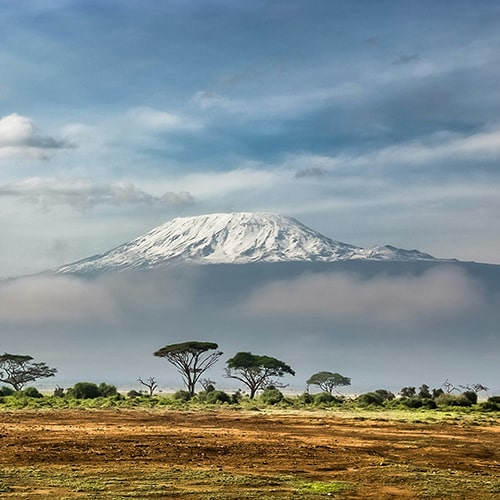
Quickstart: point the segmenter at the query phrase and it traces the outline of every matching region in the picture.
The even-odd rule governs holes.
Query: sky
[[[496,1],[315,0],[307,1],[168,0],[149,2],[134,0],[0,0],[0,277],[28,275],[109,250],[175,217],[215,212],[260,211],[291,216],[331,238],[359,246],[386,244],[423,251],[439,257],[500,264],[500,4]],[[133,377],[156,375],[143,371],[151,364],[150,353],[169,341],[179,341],[203,328],[234,351],[249,332],[260,332],[246,348],[254,349],[272,326],[278,355],[285,339],[294,338],[285,351],[296,364],[302,351],[312,353],[307,369],[327,360],[319,345],[331,346],[339,370],[369,385],[375,369],[383,384],[391,381],[391,371],[414,366],[406,383],[415,382],[426,350],[432,345],[432,384],[450,376],[487,385],[498,372],[494,355],[498,350],[498,291],[491,295],[477,279],[459,269],[394,279],[380,276],[368,283],[362,276],[293,277],[253,289],[237,302],[209,312],[195,291],[197,279],[159,278],[104,278],[92,283],[70,278],[39,277],[0,282],[0,350],[38,354],[59,367],[63,380],[83,376],[90,359],[96,378],[124,381],[136,354],[143,357]],[[114,361],[115,379],[106,370],[109,353],[123,343],[130,346],[127,355]],[[300,323],[276,297],[284,296],[309,322]],[[321,301],[325,292],[336,298],[336,307]],[[168,299],[169,307],[150,297],[156,293]],[[464,367],[472,352],[477,355],[468,372]],[[166,324],[174,334],[164,336]]]
[[[0,21],[0,277],[36,272],[108,250],[174,217],[214,212],[263,211],[291,216],[334,239],[362,246],[383,244],[419,249],[437,256],[500,264],[499,191],[500,125],[500,5],[495,1],[330,1],[251,1],[204,0],[151,2],[102,0],[32,0],[25,2],[2,0]]]

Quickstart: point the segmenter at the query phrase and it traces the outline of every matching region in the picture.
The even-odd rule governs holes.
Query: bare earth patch
[[[326,412],[278,413],[227,411],[115,410],[57,410],[0,412],[0,498],[53,499],[73,498],[92,499],[151,498],[256,499],[291,498],[304,499],[325,497],[362,499],[371,498],[500,499],[500,428],[498,424],[471,425],[464,422],[409,423],[387,420],[357,419]]]

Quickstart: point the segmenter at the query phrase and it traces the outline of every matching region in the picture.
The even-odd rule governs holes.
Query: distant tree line
[[[456,386],[447,380],[438,388],[431,389],[424,383],[419,388],[408,386],[401,389],[398,396],[385,389],[380,389],[346,400],[339,389],[351,385],[351,378],[329,371],[318,371],[307,379],[305,393],[296,397],[296,403],[303,405],[321,405],[342,404],[348,402],[364,407],[377,406],[433,409],[442,406],[468,407],[478,403],[478,392],[490,390],[482,384],[460,385]],[[221,403],[235,404],[241,402],[243,395],[240,389],[232,395],[215,389],[215,382],[203,376],[223,355],[215,342],[188,341],[186,342],[166,345],[152,354],[157,357],[165,359],[175,367],[181,376],[185,389],[176,392],[173,396],[174,400],[189,401],[196,397],[197,401],[210,404]],[[248,392],[248,399],[253,400],[260,391],[260,401],[272,405],[284,401],[284,396],[280,389],[288,386],[281,380],[288,375],[295,376],[295,371],[284,361],[268,355],[260,355],[249,352],[238,352],[227,360],[223,377],[239,381]],[[34,387],[25,388],[26,384],[44,378],[53,377],[57,370],[34,360],[32,356],[4,353],[0,358],[0,382],[10,386],[0,387],[0,398],[15,394],[32,398],[41,398],[42,394]],[[80,382],[67,389],[56,387],[53,397],[80,400],[90,400],[100,398],[112,398],[116,402],[124,399],[115,386],[104,383]],[[155,377],[144,379],[139,376],[138,381],[148,391],[128,391],[129,398],[143,397],[143,392],[151,399],[159,387]],[[500,396],[491,396],[482,408],[486,410],[500,410]],[[315,395],[309,392],[310,385],[316,387],[321,391]],[[196,388],[199,383],[204,389],[196,394]]]

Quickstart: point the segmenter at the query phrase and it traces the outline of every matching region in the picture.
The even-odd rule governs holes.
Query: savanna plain
[[[253,407],[237,409],[218,405],[211,408],[70,408],[4,409],[0,411],[0,498],[51,499],[146,499],[150,498],[235,499],[312,499],[324,497],[362,499],[366,498],[491,499],[500,498],[500,414],[462,411],[410,410],[275,409]]]

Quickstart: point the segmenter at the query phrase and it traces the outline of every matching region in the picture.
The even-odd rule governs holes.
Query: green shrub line
[[[27,409],[52,408],[56,409],[87,408],[147,408],[198,409],[220,407],[238,409],[258,410],[268,408],[300,410],[381,410],[447,411],[495,413],[500,411],[500,396],[491,396],[486,401],[478,402],[476,392],[470,391],[455,395],[438,391],[433,395],[425,393],[404,395],[397,397],[389,391],[382,389],[362,394],[354,398],[334,395],[327,392],[311,393],[307,392],[292,396],[284,394],[274,386],[269,386],[253,399],[239,391],[230,394],[221,390],[216,390],[212,384],[193,396],[187,390],[179,390],[172,394],[160,394],[151,396],[133,389],[125,395],[119,392],[115,386],[104,383],[79,382],[72,387],[65,390],[57,386],[52,395],[44,395],[36,387],[28,387],[20,391],[15,391],[8,387],[0,387],[0,409]],[[404,390],[399,394],[406,394]]]

